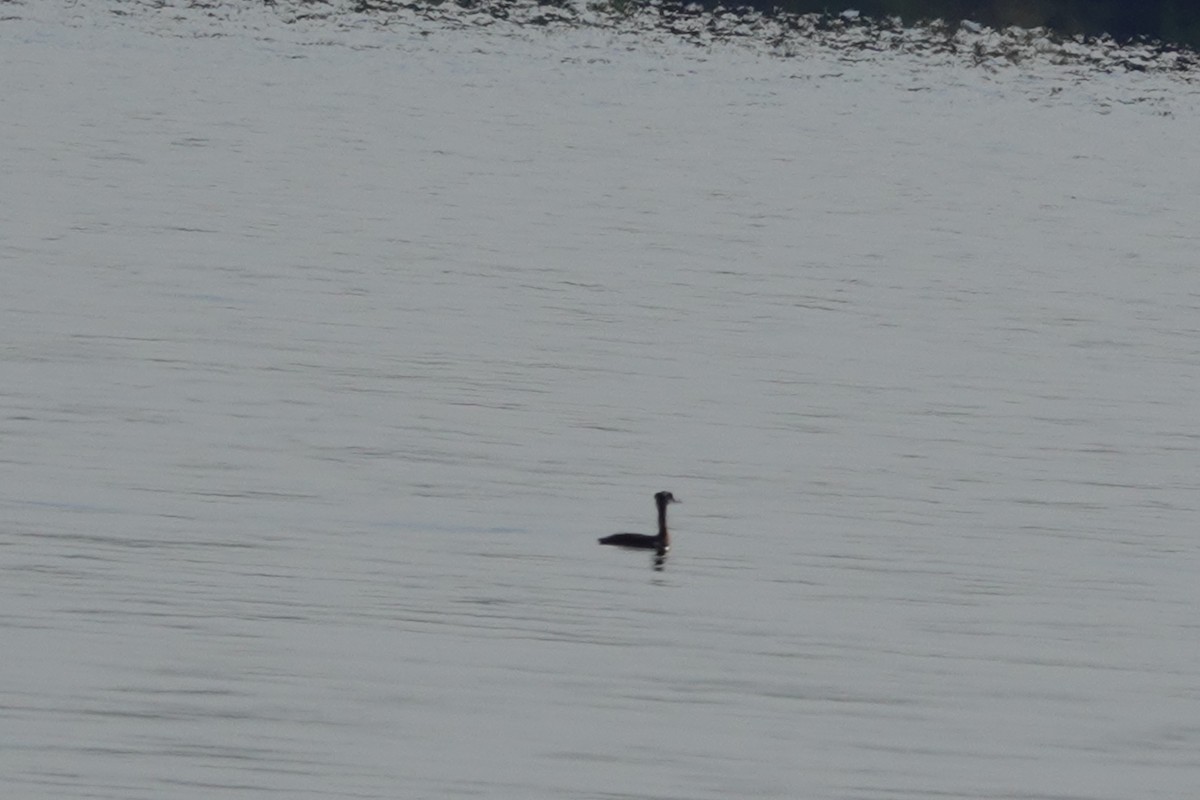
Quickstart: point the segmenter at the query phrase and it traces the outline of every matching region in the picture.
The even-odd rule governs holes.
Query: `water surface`
[[[1050,69],[992,74],[895,59],[851,65],[568,34],[291,28],[259,19],[215,36],[188,15],[112,19],[84,4],[68,19],[34,2],[0,27],[4,74],[0,397],[0,551],[4,604],[0,712],[9,792],[25,798],[355,797],[669,798],[1185,798],[1200,780],[1200,676],[1197,672],[1197,363],[1195,95],[1182,80],[1126,74],[1067,80]],[[652,530],[655,490],[673,490],[674,553],[661,574],[644,554],[603,551],[594,538],[618,530]]]

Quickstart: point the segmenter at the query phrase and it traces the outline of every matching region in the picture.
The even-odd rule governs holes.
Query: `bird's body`
[[[657,549],[660,541],[660,536],[635,533],[617,533],[600,539],[598,543],[631,549]]]
[[[651,535],[635,533],[617,533],[598,539],[599,543],[628,549],[654,550],[659,557],[663,556],[670,550],[670,540],[666,520],[666,508],[668,504],[678,502],[670,492],[660,491],[655,496],[655,500],[658,511],[658,535]]]

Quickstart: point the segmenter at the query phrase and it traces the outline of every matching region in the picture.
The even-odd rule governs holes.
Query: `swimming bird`
[[[665,556],[670,548],[670,542],[666,519],[666,509],[668,504],[679,502],[670,491],[660,491],[654,495],[655,500],[658,511],[658,535],[652,535],[633,533],[618,533],[603,537],[598,540],[600,544],[632,549],[653,549],[659,557]]]

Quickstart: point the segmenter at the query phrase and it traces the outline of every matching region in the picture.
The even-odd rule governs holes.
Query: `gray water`
[[[31,2],[0,27],[2,199],[0,203],[0,598],[0,779],[9,798],[1050,798],[1076,800],[1191,798],[1200,784],[1200,685],[1196,522],[1198,321],[1196,95],[1187,81],[1130,74],[1071,79],[1051,68],[995,74],[896,60],[852,64],[617,40],[598,33],[534,35],[252,28],[209,37],[195,20],[150,14],[131,23],[85,3],[66,14]],[[596,536],[653,527],[653,491],[671,489],[675,549],[662,573],[644,555],[598,548]]]

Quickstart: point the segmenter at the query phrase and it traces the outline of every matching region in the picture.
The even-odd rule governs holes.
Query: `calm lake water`
[[[1200,374],[1198,93],[1188,80],[1134,74],[1075,77],[1049,66],[995,73],[886,57],[854,63],[630,40],[594,31],[542,34],[285,25],[266,14],[219,27],[202,15],[29,2],[0,24],[2,200],[0,204],[0,636],[0,768],[6,796],[25,798],[759,798],[1144,800],[1193,797],[1200,782],[1200,542],[1196,536]],[[660,574],[646,555],[598,548],[595,538],[618,530],[652,531],[656,490],[673,490],[674,553]]]

